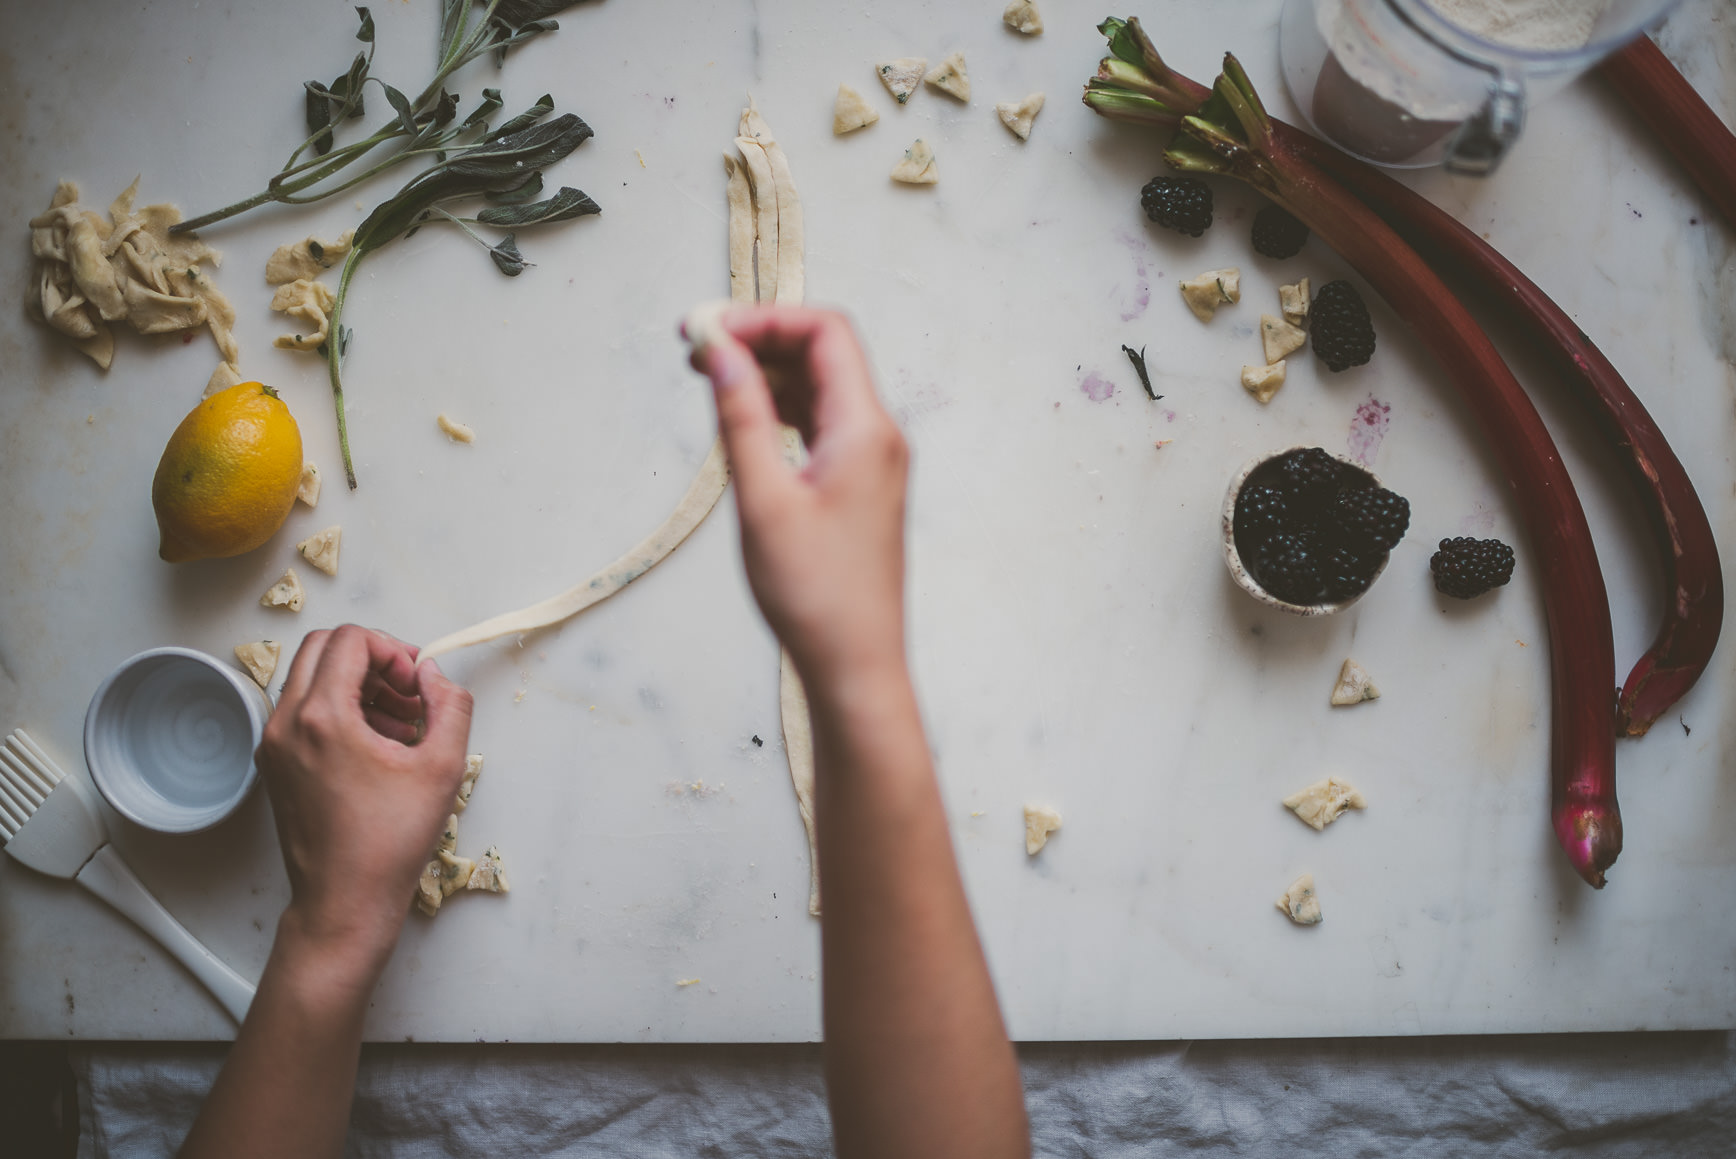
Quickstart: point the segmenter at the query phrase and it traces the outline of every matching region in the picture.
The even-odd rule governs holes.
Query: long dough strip
[[[730,477],[721,441],[715,442],[690,487],[670,516],[638,545],[593,576],[561,594],[520,610],[498,615],[473,626],[437,639],[421,651],[418,663],[446,653],[513,634],[525,633],[557,624],[614,595],[660,563],[704,520],[723,494]]]
[[[756,297],[753,263],[754,241],[754,220],[747,169],[732,156],[725,154],[723,158],[727,179],[730,297],[731,302],[754,302]]]
[[[757,249],[756,257],[757,299],[762,302],[777,301],[777,259],[779,238],[775,183],[766,151],[757,139],[743,135],[736,138],[736,144],[745,162],[753,195]]]
[[[740,124],[741,135],[753,138],[760,144],[768,163],[777,215],[777,235],[774,264],[776,269],[775,296],[762,296],[762,300],[774,300],[780,304],[801,305],[804,293],[804,255],[805,235],[801,202],[796,191],[786,155],[763,117],[751,102],[743,112]]]
[[[800,814],[807,838],[810,860],[810,886],[807,912],[816,917],[821,915],[819,871],[814,809],[815,765],[810,711],[804,688],[787,651],[780,651],[780,709],[786,754]]]

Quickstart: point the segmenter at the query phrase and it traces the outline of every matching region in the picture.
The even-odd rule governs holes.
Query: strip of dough
[[[715,442],[695,478],[672,514],[638,545],[593,576],[561,594],[519,610],[498,615],[473,626],[437,639],[421,651],[418,663],[452,651],[509,635],[524,633],[555,625],[616,594],[665,559],[709,514],[728,485],[729,470],[721,442]]]
[[[796,191],[786,155],[764,119],[750,102],[741,119],[741,133],[758,141],[765,154],[771,174],[777,217],[777,234],[774,265],[776,270],[775,295],[767,298],[781,304],[801,305],[804,293],[804,230],[802,206]]]
[[[731,302],[752,302],[756,299],[753,264],[755,232],[748,174],[746,168],[726,153],[723,158],[727,179],[730,297]]]
[[[746,166],[753,196],[757,240],[756,271],[758,289],[756,298],[763,303],[777,301],[777,260],[779,237],[775,182],[765,149],[757,139],[742,134],[735,139]]]
[[[786,754],[800,814],[807,838],[810,860],[810,886],[807,912],[816,917],[821,915],[819,871],[814,809],[815,765],[811,721],[807,696],[787,651],[780,651],[780,709]]]

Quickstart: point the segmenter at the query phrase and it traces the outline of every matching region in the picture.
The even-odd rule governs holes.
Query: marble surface
[[[1571,875],[1546,828],[1547,643],[1529,555],[1499,473],[1431,361],[1378,302],[1376,360],[1329,381],[1305,355],[1268,409],[1236,383],[1279,282],[1346,272],[1317,242],[1282,264],[1251,255],[1245,232],[1258,198],[1220,182],[1217,227],[1196,242],[1145,225],[1136,191],[1158,168],[1159,138],[1096,118],[1075,97],[1102,52],[1095,11],[1049,4],[1045,36],[1025,41],[998,25],[999,5],[582,4],[497,78],[489,66],[459,85],[504,84],[509,107],[548,91],[598,131],[550,180],[589,191],[603,215],[520,239],[535,268],[509,283],[464,239],[430,228],[370,259],[351,292],[350,419],[361,489],[333,484],[263,549],[236,560],[172,567],[158,562],[147,486],[162,446],[216,361],[210,342],[124,340],[106,376],[21,315],[26,218],[69,176],[99,205],[142,171],[141,196],[196,210],[252,192],[298,138],[300,80],[338,72],[354,50],[348,9],[228,2],[111,7],[89,0],[7,14],[0,203],[18,225],[0,256],[0,494],[0,725],[22,724],[73,767],[88,694],[125,655],[171,642],[226,655],[233,643],[359,620],[419,641],[559,590],[637,541],[679,498],[713,434],[707,391],[684,364],[675,319],[726,288],[720,156],[750,89],[786,148],[807,206],[809,298],[853,313],[916,455],[910,521],[911,648],[958,852],[1012,1032],[1021,1039],[1380,1035],[1730,1026],[1736,1016],[1735,933],[1715,916],[1733,890],[1736,654],[1727,646],[1674,718],[1619,750],[1627,847],[1600,895]],[[461,897],[433,923],[413,918],[369,1014],[372,1040],[785,1041],[818,1037],[818,926],[805,915],[806,852],[778,741],[775,646],[746,593],[728,501],[675,556],[628,591],[560,629],[450,658],[478,700],[472,747],[489,758],[459,844],[502,846],[514,874],[510,897]],[[1492,181],[1407,178],[1492,240],[1582,323],[1645,399],[1696,480],[1734,572],[1732,238],[1608,95],[1580,83],[1534,111],[1523,146]],[[1345,615],[1305,622],[1259,608],[1229,582],[1215,533],[1222,488],[1252,454],[1304,441],[1342,449],[1370,398],[1389,408],[1372,468],[1413,503],[1413,527],[1377,588]],[[225,1038],[221,1009],[149,940],[91,898],[0,859],[0,1033],[10,1037]],[[181,921],[245,974],[258,973],[286,890],[265,799],[257,793],[231,822],[195,838],[158,837],[110,818],[124,855]],[[262,213],[207,234],[226,254],[219,281],[238,306],[243,371],[280,387],[329,481],[339,472],[323,368],[269,344],[281,327],[256,272],[278,242],[351,227],[397,178],[306,210]],[[1618,667],[1624,671],[1653,631],[1658,585],[1626,486],[1556,384],[1513,348],[1581,488],[1612,595]],[[1152,4],[1143,15],[1174,64],[1203,80],[1230,47],[1280,111],[1273,0],[1226,17],[1216,5]],[[1450,607],[1425,580],[1433,539],[1467,532],[1517,541],[1520,575],[1494,599]],[[1713,0],[1689,0],[1661,37],[1726,117],[1736,105],[1736,27]],[[900,110],[874,82],[874,60],[964,50],[976,92],[969,108],[926,90]],[[308,608],[293,620],[256,604],[304,536],[335,521],[346,528],[340,575],[308,574]],[[428,68],[435,21],[427,6],[379,5],[377,74],[413,89]],[[1355,780],[1371,804],[1320,835],[1281,809],[1279,798],[1331,772]],[[1204,327],[1179,302],[1175,281],[1229,263],[1242,266],[1244,300]],[[1364,663],[1386,694],[1375,704],[1329,711],[1326,696],[1346,654]],[[1315,873],[1327,921],[1297,930],[1271,904],[1300,871]],[[885,173],[917,135],[935,144],[941,184],[900,188]],[[841,80],[882,109],[878,125],[835,140],[829,107]],[[992,103],[1040,88],[1050,99],[1026,145],[998,125]],[[1052,803],[1067,823],[1038,859],[1023,854],[1021,806]],[[1146,345],[1163,401],[1147,402],[1118,348]],[[451,445],[433,425],[442,410],[477,428],[474,447]]]

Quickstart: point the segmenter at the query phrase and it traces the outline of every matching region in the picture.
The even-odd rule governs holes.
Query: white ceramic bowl
[[[253,757],[272,706],[264,692],[247,677],[211,656],[188,648],[167,647],[145,651],[124,662],[99,686],[87,710],[84,733],[86,761],[97,789],[115,810],[137,824],[164,833],[193,833],[213,826],[231,814],[247,795],[257,777]]]
[[[1378,579],[1390,560],[1390,552],[1370,579],[1368,587],[1356,595],[1341,601],[1305,605],[1292,603],[1279,598],[1262,587],[1243,562],[1235,541],[1234,514],[1241,489],[1254,471],[1268,462],[1297,450],[1307,449],[1307,445],[1297,445],[1256,457],[1244,465],[1232,479],[1226,493],[1221,515],[1221,527],[1226,564],[1235,583],[1259,602],[1291,614],[1310,617],[1328,615],[1345,609],[1356,603]],[[1343,456],[1333,456],[1341,462],[1368,476],[1376,487],[1381,485],[1377,477],[1363,465]]]

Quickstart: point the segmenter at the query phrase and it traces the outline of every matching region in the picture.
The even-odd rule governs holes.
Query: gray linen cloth
[[[1726,1157],[1736,1153],[1736,1033],[1705,1032],[1468,1038],[1026,1045],[1019,1048],[1036,1156],[1253,1156],[1320,1157],[1525,1156],[1557,1152],[1594,1159]],[[392,1045],[365,1048],[346,1153],[358,1159],[440,1156],[822,1156],[832,1152],[819,1049],[812,1046],[574,1046]],[[155,1044],[72,1048],[80,1091],[80,1159],[169,1156],[185,1135],[222,1062],[223,1047]]]

